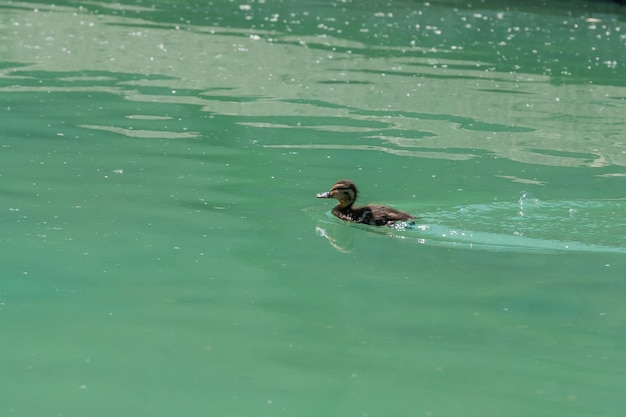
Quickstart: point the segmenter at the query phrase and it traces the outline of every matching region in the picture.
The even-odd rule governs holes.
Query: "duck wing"
[[[415,216],[389,207],[376,205],[370,205],[354,208],[352,216],[356,222],[379,226],[392,224],[397,221],[405,221],[416,218]]]

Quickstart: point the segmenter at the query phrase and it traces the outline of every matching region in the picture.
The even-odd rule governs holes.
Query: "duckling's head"
[[[357,189],[355,185],[352,181],[348,180],[340,180],[332,186],[330,191],[318,194],[317,193],[317,198],[331,198],[335,199],[339,201],[339,207],[349,207],[353,204],[357,197]]]

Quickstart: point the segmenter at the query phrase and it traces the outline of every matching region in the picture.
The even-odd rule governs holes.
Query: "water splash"
[[[539,208],[540,202],[538,198],[531,192],[523,192],[518,201],[519,203],[519,212],[520,216],[524,216],[530,214],[534,211]]]

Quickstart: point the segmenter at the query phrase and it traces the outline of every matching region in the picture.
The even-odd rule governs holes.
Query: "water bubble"
[[[532,192],[523,192],[519,199],[520,204],[526,203],[527,202],[538,203],[538,200]]]
[[[523,192],[519,199],[520,213],[521,216],[527,215],[529,212],[529,210],[533,210],[539,206],[539,199],[531,192]]]

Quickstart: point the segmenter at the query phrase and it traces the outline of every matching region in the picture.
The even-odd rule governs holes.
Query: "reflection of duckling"
[[[346,180],[340,180],[332,186],[331,190],[323,193],[317,194],[317,198],[333,198],[338,200],[339,204],[332,209],[332,214],[342,220],[359,223],[378,226],[387,225],[392,225],[397,221],[404,221],[417,218],[414,216],[388,207],[377,205],[368,205],[354,208],[353,205],[357,197],[357,190],[355,185],[352,181]]]

